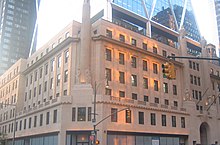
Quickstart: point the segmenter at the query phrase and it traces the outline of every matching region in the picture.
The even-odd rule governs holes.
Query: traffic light
[[[131,123],[131,110],[126,110],[126,123]]]
[[[100,144],[100,142],[101,141],[97,140],[95,142],[96,145]]]
[[[164,76],[168,79],[176,79],[176,76],[174,64],[170,62],[166,62],[165,64],[162,64],[162,68],[163,70],[162,71]]]

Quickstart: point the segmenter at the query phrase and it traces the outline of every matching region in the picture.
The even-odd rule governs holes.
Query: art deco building
[[[102,145],[174,145],[219,144],[220,140],[219,132],[220,128],[220,102],[219,98],[220,84],[219,65],[213,60],[208,61],[192,59],[167,59],[167,56],[191,56],[214,57],[215,47],[211,44],[207,44],[203,38],[201,43],[192,39],[194,35],[189,35],[187,29],[179,28],[175,25],[175,30],[165,27],[168,23],[164,19],[163,25],[153,21],[149,21],[144,17],[123,8],[114,1],[108,1],[108,10],[103,10],[90,20],[90,0],[84,0],[82,23],[73,22],[27,59],[21,59],[0,77],[0,100],[3,104],[0,110],[0,129],[1,133],[7,134],[7,142],[11,145],[15,130],[15,145],[91,145],[93,125],[110,115],[111,116],[96,126],[98,139]],[[161,65],[168,61],[175,63],[176,79],[170,80],[164,77]],[[134,0],[127,7],[138,6],[142,1]],[[6,104],[16,104],[16,111],[14,106]],[[173,9],[164,8],[168,12]],[[129,108],[131,112],[123,110]]]
[[[36,48],[37,24],[36,25],[37,12],[39,5],[40,0],[0,0],[0,25],[1,23],[0,30],[0,67],[0,75],[1,75],[11,66],[18,60],[21,58],[28,58],[29,54],[29,53],[34,52]]]

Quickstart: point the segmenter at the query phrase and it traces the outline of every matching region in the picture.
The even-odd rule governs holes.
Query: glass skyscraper
[[[134,25],[137,26],[141,33],[145,33],[146,29],[145,22],[154,23],[156,23],[174,31],[178,32],[183,26],[187,33],[186,36],[187,36],[192,39],[199,42],[200,40],[200,33],[197,26],[192,7],[191,2],[191,0],[113,0],[113,5],[120,7],[121,7],[146,19],[146,21],[140,23],[136,20],[127,17],[120,12],[115,9],[113,9],[113,21],[119,21],[116,23],[122,23],[122,20],[124,23],[129,22],[133,22]],[[154,33],[160,31],[156,28],[152,26],[152,37],[157,37]],[[127,19],[132,19],[131,21]],[[138,27],[142,27],[141,29]]]
[[[0,0],[0,34],[0,75],[4,73],[7,69],[19,59],[22,58],[27,58],[29,55],[30,51],[34,52],[36,48],[36,43],[37,27],[36,20],[37,16],[37,12],[39,7],[40,0]]]

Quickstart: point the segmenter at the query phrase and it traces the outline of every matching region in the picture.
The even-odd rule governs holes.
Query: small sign
[[[94,141],[94,136],[92,135],[90,135],[90,141]]]

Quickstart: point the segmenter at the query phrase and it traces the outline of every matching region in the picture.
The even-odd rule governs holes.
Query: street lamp
[[[17,108],[16,104],[3,104],[2,102],[2,105],[7,106],[11,106],[15,107],[14,114],[15,115],[14,117],[14,121],[13,125],[14,123],[13,132],[12,145],[15,145],[15,139],[16,125],[16,121],[17,117],[16,119],[17,115]]]

